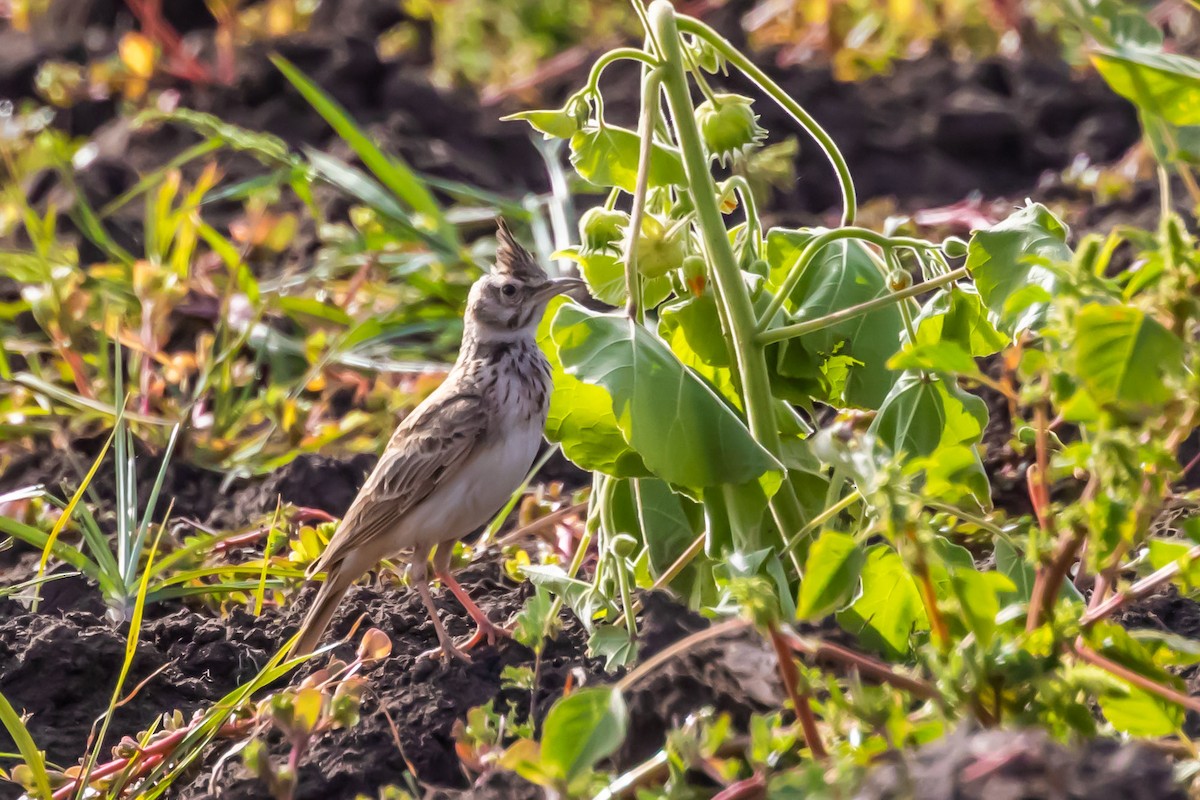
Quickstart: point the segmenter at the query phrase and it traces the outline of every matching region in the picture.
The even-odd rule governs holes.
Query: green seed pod
[[[959,237],[949,237],[942,243],[942,250],[947,257],[954,258],[965,257],[968,252],[968,243]]]
[[[716,50],[704,40],[693,36],[688,48],[697,66],[710,74],[715,74],[721,69],[722,58]]]
[[[902,291],[912,286],[913,281],[911,273],[904,269],[896,268],[889,274],[887,279],[888,287],[894,292]]]
[[[637,266],[640,273],[647,278],[655,278],[664,276],[671,270],[681,267],[687,254],[686,239],[686,227],[680,227],[672,233],[664,222],[653,216],[647,214],[643,219],[640,235],[637,242]]]
[[[765,130],[758,125],[752,106],[752,99],[734,94],[717,94],[713,100],[707,100],[696,109],[695,118],[708,151],[724,165],[730,160],[759,145],[766,135]]]
[[[636,553],[638,546],[638,541],[628,534],[617,534],[611,541],[611,546],[613,553],[623,558],[628,558]]]
[[[579,220],[580,241],[585,252],[598,252],[612,247],[619,249],[620,243],[629,224],[629,216],[625,212],[598,207],[587,210]]]

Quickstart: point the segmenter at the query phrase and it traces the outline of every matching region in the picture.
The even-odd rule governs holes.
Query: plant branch
[[[895,303],[956,281],[969,275],[966,267],[960,267],[944,275],[911,286],[905,289],[864,302],[815,319],[761,331],[757,337],[757,341],[764,345],[805,335],[888,306]],[[782,303],[785,293],[781,292],[774,298]],[[763,319],[771,319],[769,314]]]
[[[787,641],[776,623],[771,623],[767,629],[769,639],[775,652],[782,680],[802,729],[805,741],[815,760],[824,762],[828,757],[828,753],[821,738],[810,703],[812,695],[806,690],[802,692],[799,688],[799,675]]]
[[[1183,557],[1163,567],[1133,584],[1126,590],[1118,592],[1111,597],[1086,611],[1080,619],[1080,624],[1085,628],[1125,607],[1128,603],[1138,600],[1148,595],[1181,573],[1185,565],[1189,565],[1200,557],[1200,544],[1191,548]]]
[[[818,662],[834,662],[857,670],[861,675],[905,691],[923,699],[941,700],[942,696],[935,686],[922,680],[896,672],[892,667],[883,662],[839,645],[823,641],[810,636],[803,636],[785,628],[784,636],[791,648],[812,658]]]
[[[764,91],[816,140],[836,173],[841,189],[843,204],[842,225],[852,225],[857,214],[857,200],[852,177],[844,157],[833,140],[808,112],[758,67],[713,29],[699,20],[688,17],[679,17],[677,24],[678,30],[697,36],[705,41]],[[670,43],[664,41],[666,47],[671,48]],[[665,34],[659,40],[666,40]]]
[[[651,34],[656,37],[663,59],[663,79],[676,137],[682,153],[690,193],[719,304],[724,308],[729,326],[730,344],[739,375],[748,425],[753,437],[774,456],[779,457],[782,446],[776,422],[774,405],[764,348],[754,338],[756,319],[747,288],[733,252],[716,199],[717,191],[696,121],[684,65],[675,11],[667,0],[655,0],[650,9]],[[799,503],[789,482],[785,481],[769,502],[772,514],[783,537],[801,528],[804,520]]]
[[[640,324],[644,315],[641,299],[640,278],[637,267],[637,244],[640,237],[645,210],[653,143],[654,122],[658,114],[660,80],[657,70],[648,70],[643,73],[641,91],[641,109],[638,128],[640,143],[638,170],[627,237],[625,269],[626,287],[628,295],[626,313],[631,320]]]
[[[1100,668],[1129,683],[1148,692],[1192,711],[1200,713],[1200,698],[1192,697],[1144,676],[1104,656],[1087,646],[1080,636],[1072,647],[1073,652],[1082,660]]]

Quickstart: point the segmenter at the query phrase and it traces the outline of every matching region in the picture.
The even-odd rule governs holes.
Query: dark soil
[[[1052,740],[1041,730],[1008,731],[1004,730],[976,731],[964,728],[891,764],[875,769],[855,796],[855,800],[1184,800],[1188,796],[1173,781],[1171,763],[1163,754],[1142,743],[1125,744],[1100,738],[1071,749]]]
[[[331,636],[345,636],[362,617],[360,631],[372,626],[387,631],[393,642],[392,655],[372,672],[360,725],[320,736],[307,757],[300,778],[300,798],[342,798],[402,781],[408,764],[423,784],[462,789],[470,784],[454,751],[453,726],[471,708],[495,699],[499,708],[529,709],[529,692],[501,688],[501,671],[507,666],[534,667],[533,652],[513,642],[476,649],[471,665],[417,658],[437,643],[433,628],[415,591],[359,587],[348,597],[331,629]],[[122,661],[126,634],[92,611],[74,611],[59,617],[29,614],[10,603],[0,628],[0,692],[28,715],[31,734],[52,760],[69,765],[82,754],[92,722],[106,707]],[[284,612],[272,609],[259,618],[237,609],[225,620],[179,608],[146,623],[126,688],[148,681],[114,716],[109,741],[145,728],[161,713],[177,709],[188,716],[253,677],[296,627],[302,609],[300,604]],[[667,731],[706,706],[728,714],[743,729],[752,713],[768,709],[780,699],[769,653],[751,636],[695,649],[677,660],[629,693],[632,733],[615,762],[628,767],[657,751]],[[564,614],[564,631],[545,647],[534,705],[539,722],[569,680],[576,685],[608,680],[600,662],[585,657],[587,635],[576,621]],[[642,622],[642,652],[648,656],[708,623],[662,596],[647,595]],[[494,619],[507,620],[521,608],[529,587],[508,584],[495,562],[476,564],[463,572],[462,582]],[[210,792],[210,771],[202,769],[177,797],[263,798],[265,787],[235,763],[219,773]],[[451,634],[468,635],[470,624],[449,595],[438,598]],[[508,781],[488,791],[489,779],[470,796],[510,798]],[[399,748],[394,737],[384,708],[398,727]],[[0,749],[12,750],[12,743],[0,735]],[[349,658],[353,648],[346,644],[337,654]],[[0,797],[10,788],[0,783]]]

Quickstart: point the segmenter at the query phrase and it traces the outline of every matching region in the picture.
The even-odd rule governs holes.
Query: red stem
[[[1115,594],[1110,598],[1088,609],[1079,621],[1082,626],[1087,627],[1119,610],[1132,601],[1146,596],[1179,574],[1181,567],[1180,561],[1177,560],[1161,568],[1150,575],[1136,582],[1126,590]],[[1200,544],[1190,549],[1183,558],[1189,563],[1200,557]],[[1097,583],[1097,592],[1101,585]]]
[[[831,661],[840,663],[855,669],[862,675],[905,691],[924,699],[941,699],[941,695],[933,685],[918,679],[895,672],[890,666],[869,656],[861,654],[839,645],[800,636],[787,630],[784,634],[789,646],[797,652],[805,654],[819,661]]]
[[[815,760],[824,761],[828,755],[820,736],[810,704],[811,695],[807,691],[801,692],[798,687],[798,672],[787,642],[777,625],[773,623],[768,626],[768,634],[776,654],[782,680],[794,707],[797,717],[801,724],[806,743]]]
[[[1078,657],[1087,662],[1099,667],[1124,680],[1146,691],[1191,710],[1200,713],[1200,698],[1194,698],[1137,673],[1122,665],[1109,659],[1087,646],[1080,636],[1075,642],[1073,650]]]
[[[767,784],[765,779],[760,773],[753,776],[730,784],[717,794],[713,796],[712,800],[755,800],[766,797]]]

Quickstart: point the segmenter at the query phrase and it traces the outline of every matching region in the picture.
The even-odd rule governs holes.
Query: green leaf
[[[644,541],[648,549],[651,573],[656,578],[664,573],[687,548],[697,536],[702,518],[702,508],[695,502],[673,491],[667,483],[653,478],[635,479],[633,486],[635,500]]]
[[[638,650],[637,641],[632,637],[628,628],[616,625],[597,625],[588,639],[588,652],[590,656],[605,658],[605,671],[611,671],[618,668],[631,665],[637,660]]]
[[[899,555],[887,545],[879,544],[869,549],[862,571],[862,594],[850,607],[837,615],[838,622],[843,628],[859,636],[865,645],[893,657],[902,657],[910,651],[910,637],[914,631],[928,630],[929,624],[916,581],[907,569]]]
[[[611,686],[580,689],[556,702],[547,715],[543,728],[540,757],[542,766],[568,787],[574,780],[618,749],[625,737],[627,722],[627,710],[620,692]]]
[[[956,285],[948,289],[941,289],[924,305],[914,321],[916,332],[914,341],[917,346],[941,343],[953,343],[973,357],[984,357],[997,352],[1008,344],[1008,338],[998,332],[989,320],[981,297],[976,291]]]
[[[614,415],[612,398],[603,387],[586,383],[565,371],[550,333],[551,323],[557,310],[566,302],[566,298],[554,298],[539,327],[538,340],[551,366],[554,388],[551,398],[546,428],[547,439],[562,444],[563,454],[582,469],[619,477],[649,476],[650,472],[640,457],[627,443]]]
[[[548,138],[555,138],[566,139],[572,137],[579,129],[579,121],[576,116],[565,109],[544,109],[540,110],[532,110],[516,113],[502,117],[501,121],[525,121],[532,127],[542,133]]]
[[[31,776],[39,797],[48,798],[52,795],[43,752],[39,751],[21,716],[13,707],[4,695],[0,693],[0,721],[17,747]]]
[[[979,294],[997,328],[1011,335],[1026,329],[1038,330],[1044,322],[1049,300],[1058,286],[1058,276],[1046,264],[1069,261],[1072,253],[1066,243],[1067,227],[1042,204],[1031,203],[990,229],[976,232],[969,243],[966,266],[974,277]]]
[[[977,364],[972,355],[958,343],[952,340],[944,340],[907,345],[888,361],[888,367],[893,370],[923,370],[946,373],[962,376],[976,376],[981,374]]]
[[[975,635],[981,646],[986,647],[990,644],[996,628],[996,618],[1001,608],[997,590],[999,588],[994,578],[998,577],[1006,584],[1005,588],[1010,588],[1014,585],[1001,575],[980,573],[972,568],[953,569],[950,574],[950,582],[961,609],[963,618],[969,628]]]
[[[859,576],[867,556],[851,535],[826,530],[812,546],[808,554],[801,583],[797,608],[797,618],[804,620],[818,619],[842,607],[852,596],[858,585]]]
[[[1093,53],[1092,62],[1113,91],[1131,101],[1143,112],[1173,125],[1183,126],[1200,124],[1200,62],[1184,55],[1136,48],[1124,48],[1120,50],[1103,50]]]
[[[1184,347],[1179,338],[1134,306],[1092,304],[1081,309],[1076,318],[1073,352],[1077,374],[1093,399],[1103,406],[1144,414],[1159,409],[1176,395],[1169,383],[1184,378]]]
[[[1179,730],[1183,722],[1184,710],[1177,705],[1134,686],[1126,684],[1128,691],[1109,691],[1098,697],[1098,703],[1106,719],[1122,732],[1134,736],[1160,736],[1172,734]],[[1149,649],[1116,624],[1104,622],[1096,625],[1088,635],[1089,641],[1102,655],[1151,680],[1179,690],[1183,689],[1183,681],[1156,664]]]
[[[1148,561],[1153,569],[1158,570],[1177,562],[1180,566],[1180,577],[1176,579],[1191,587],[1200,586],[1200,559],[1189,558],[1188,555],[1195,545],[1191,543],[1176,542],[1159,539],[1151,539],[1148,544]]]
[[[989,416],[983,400],[964,391],[951,380],[934,375],[924,376],[917,372],[908,372],[901,376],[881,406],[868,430],[895,453],[906,453],[910,456],[929,456],[940,446],[974,443],[980,441]]]
[[[612,398],[612,410],[623,435],[653,474],[677,486],[695,490],[721,484],[738,484],[757,479],[771,472],[782,472],[782,466],[750,434],[745,424],[709,386],[686,369],[654,333],[623,318],[593,313],[574,305],[563,305],[552,319],[551,334],[566,372],[594,385],[602,386]]]
[[[1000,597],[1005,602],[1029,602],[1032,596],[1032,589],[1036,573],[1034,569],[1012,545],[1006,539],[996,539],[994,543],[997,570],[1011,581],[1015,589],[1011,592],[1001,592]]]
[[[903,322],[898,305],[894,304],[783,343],[780,348],[777,369],[784,377],[817,378],[822,366],[835,357],[843,359],[839,367],[847,369],[842,398],[830,396],[821,399],[867,408],[878,408],[892,385],[894,377],[887,367],[887,361],[899,348]],[[814,319],[889,294],[882,275],[863,244],[855,241],[837,241],[821,249],[808,265],[788,300],[789,323]],[[802,250],[819,230],[796,230],[772,229],[767,235],[770,282],[775,290],[793,268]]]
[[[430,228],[436,230],[447,248],[456,250],[459,244],[456,228],[447,221],[434,195],[420,178],[398,156],[385,154],[348,114],[346,110],[286,59],[274,54],[270,59],[307,101],[351,148],[381,183],[423,217]]]
[[[581,176],[597,186],[617,187],[632,194],[635,190],[640,152],[640,139],[634,131],[611,125],[600,127],[588,127],[571,136],[571,162]],[[654,187],[686,184],[686,176],[679,150],[655,142],[652,148],[649,173],[649,186]]]

